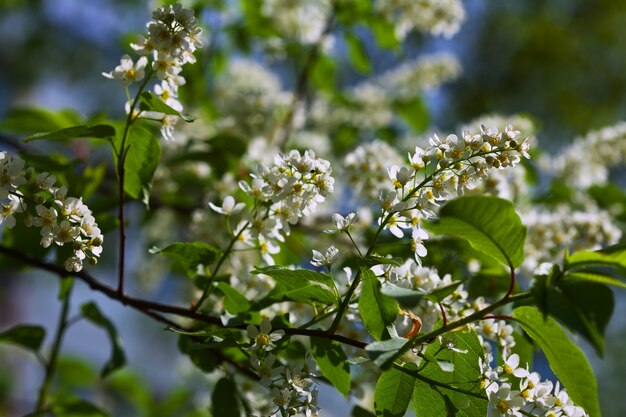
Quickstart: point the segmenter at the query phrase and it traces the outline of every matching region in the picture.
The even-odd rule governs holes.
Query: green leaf
[[[197,266],[201,264],[207,266],[213,263],[215,259],[220,252],[219,248],[200,242],[175,242],[162,249],[153,249],[149,252],[153,254],[160,253],[164,255],[175,259],[189,272],[195,273]]]
[[[429,385],[425,382],[416,379],[413,391],[413,408],[416,416],[426,417],[452,416],[456,415],[456,409],[450,410],[447,404],[450,404],[450,400],[446,395],[441,393],[440,389],[435,385]]]
[[[374,403],[377,416],[390,417],[403,417],[410,403],[414,388],[415,378],[395,368],[392,368],[383,372],[380,376],[376,385],[374,395]]]
[[[321,283],[331,288],[333,288],[335,284],[331,275],[306,269],[290,269],[278,266],[267,266],[269,267],[257,268],[251,272],[254,274],[265,274],[275,279],[276,281],[284,283],[288,281],[299,283],[307,282],[309,281]]]
[[[24,142],[28,142],[36,140],[46,139],[65,140],[90,137],[95,138],[111,138],[115,136],[116,132],[113,126],[101,124],[103,125],[89,126],[83,125],[71,127],[49,132],[36,133],[23,139]]]
[[[375,417],[375,415],[371,412],[357,405],[352,409],[351,417]]]
[[[399,257],[391,258],[381,256],[371,255],[363,258],[357,258],[356,261],[359,266],[367,268],[370,268],[377,265],[385,265],[402,266],[404,263],[404,259]]]
[[[321,372],[332,384],[338,391],[346,397],[350,390],[350,368],[348,364],[346,355],[338,342],[320,338],[311,337],[311,351]]]
[[[517,320],[524,330],[537,344],[543,350],[554,373],[565,386],[570,397],[575,404],[582,407],[589,413],[590,417],[600,417],[600,411],[598,399],[597,382],[593,371],[581,349],[574,343],[570,339],[566,333],[552,318],[548,317],[544,320],[542,313],[533,307],[524,306],[516,308],[513,313],[513,317]]]
[[[232,314],[236,315],[249,310],[251,305],[247,298],[234,288],[226,283],[224,282],[219,282],[217,286],[224,294],[224,306],[227,311]]]
[[[135,126],[130,129],[128,135],[126,143],[128,147],[124,166],[125,170],[125,174],[124,189],[129,196],[136,199],[140,199],[147,205],[152,184],[152,179],[161,157],[161,148],[159,139],[146,129],[141,127]],[[114,151],[115,161],[117,164],[117,156]]]
[[[398,314],[399,310],[398,303],[392,298],[381,293],[381,285],[374,273],[370,270],[362,269],[362,279],[363,285],[358,304],[360,313],[363,319],[367,331],[377,340],[388,339],[389,335],[386,326],[394,322]]]
[[[367,345],[365,349],[368,355],[378,367],[385,367],[386,362],[392,357],[409,342],[406,338],[395,337],[386,340],[373,342]]]
[[[549,314],[555,317],[572,330],[578,333],[591,343],[599,356],[603,356],[605,341],[605,331],[613,312],[614,304],[614,297],[612,292],[606,285],[577,280],[571,280],[566,278],[558,281],[558,286],[549,290],[547,294],[547,307]]]
[[[400,43],[396,35],[395,28],[393,24],[378,16],[376,16],[368,21],[368,25],[372,31],[376,40],[377,44],[382,48],[389,49],[394,49],[398,47]]]
[[[487,196],[465,196],[454,200],[445,205],[440,211],[440,217],[438,221],[426,223],[427,229],[436,234],[452,235],[466,239],[473,248],[505,264],[514,267],[520,266],[523,260],[524,242],[526,234],[526,230],[515,210],[512,202],[499,198]]]
[[[140,99],[140,110],[148,111],[152,111],[156,112],[180,117],[187,122],[192,122],[196,119],[189,115],[182,114],[168,105],[162,101],[160,97],[149,91],[146,91],[141,94]]]
[[[326,55],[320,55],[315,62],[312,69],[311,77],[315,85],[321,90],[332,94],[336,89],[335,83],[336,79],[337,66],[335,60]]]
[[[83,122],[80,117],[74,110],[68,109],[63,109],[56,111],[52,111],[44,108],[28,107],[22,108],[14,108],[8,111],[0,125],[0,129],[13,132],[26,134],[37,132],[47,132],[61,129],[80,124]]]
[[[195,366],[207,373],[211,372],[216,369],[218,364],[215,357],[209,349],[196,349],[192,346],[194,345],[193,338],[185,335],[180,334],[178,342],[178,348],[182,353],[187,355]]]
[[[105,377],[126,364],[126,358],[121,345],[121,341],[118,336],[117,331],[112,322],[105,316],[101,312],[94,302],[89,302],[81,305],[81,313],[83,317],[93,324],[103,329],[107,332],[111,346],[111,357],[105,364],[101,372],[101,376]]]
[[[594,251],[587,251],[577,252],[566,257],[565,264],[565,268],[567,272],[574,270],[586,269],[590,267],[604,267],[613,269],[622,276],[626,275],[626,245],[620,244]]]
[[[406,122],[413,132],[418,133],[422,133],[428,128],[430,120],[427,106],[420,97],[416,97],[408,101],[400,101],[393,103],[393,108],[398,115]]]
[[[345,39],[347,44],[348,50],[348,57],[352,65],[358,72],[363,73],[369,73],[371,70],[371,63],[369,58],[364,44],[362,40],[352,33],[348,32],[345,35]]]
[[[420,302],[428,293],[424,292],[425,291],[414,290],[385,283],[381,289],[381,293],[386,296],[390,297],[394,299],[404,308],[412,308],[418,305]]]
[[[623,282],[613,277],[598,271],[576,271],[574,272],[569,272],[565,274],[564,279],[575,281],[584,281],[596,283],[601,284],[610,285],[623,288],[626,288],[626,283]]]
[[[223,377],[217,383],[212,394],[212,405],[211,410],[213,416],[228,417],[240,417],[241,413],[237,396],[237,387],[231,378]]]
[[[436,356],[436,362],[427,362],[418,374],[414,394],[414,406],[418,416],[433,416],[451,415],[467,417],[483,417],[487,415],[488,402],[484,391],[480,386],[481,372],[477,361],[484,353],[476,332],[466,327],[443,336],[444,343],[452,343],[455,348],[468,351],[464,354],[444,348],[439,340],[435,341],[429,345],[425,353],[426,356]],[[450,385],[462,390],[486,397],[482,398],[451,390],[446,387]],[[453,364],[452,372],[444,370],[438,365],[440,361],[447,362]],[[425,377],[432,381],[436,381],[444,386],[439,386],[424,379],[420,380],[420,376]],[[432,404],[432,410],[423,411]]]
[[[0,334],[0,342],[13,344],[35,352],[39,351],[45,337],[45,330],[42,326],[34,325],[17,325],[1,333]]]
[[[317,285],[307,285],[300,288],[286,291],[283,294],[284,298],[288,300],[307,303],[317,302],[318,303],[329,305],[335,304],[337,300],[334,294],[327,290]]]
[[[69,417],[109,417],[109,414],[92,404],[88,402],[75,397],[70,397],[63,395],[55,399],[52,409],[54,414],[58,416]]]

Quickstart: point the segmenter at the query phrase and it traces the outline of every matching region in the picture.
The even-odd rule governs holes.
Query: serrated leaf
[[[403,417],[410,403],[414,391],[415,378],[395,368],[392,368],[383,372],[380,376],[376,385],[374,395],[374,403],[377,416],[388,417]]]
[[[174,258],[189,272],[195,272],[197,266],[201,264],[207,266],[213,263],[220,251],[218,248],[201,242],[175,242],[162,249],[151,250],[150,252],[154,254],[159,253]]]
[[[114,127],[109,125],[102,124],[91,126],[81,125],[48,132],[37,133],[23,139],[24,142],[30,142],[36,140],[48,139],[59,140],[66,140],[78,138],[111,138],[115,136],[116,132]]]
[[[431,233],[457,236],[467,240],[473,248],[497,260],[506,265],[516,267],[520,266],[523,260],[524,242],[526,235],[526,230],[510,201],[490,196],[463,196],[448,203],[440,211],[439,220],[425,224],[427,228]]]
[[[362,40],[354,34],[348,32],[345,34],[345,38],[348,49],[348,57],[352,65],[358,72],[363,73],[369,73],[371,70],[371,63],[369,58],[364,44]]]
[[[576,405],[583,407],[590,417],[600,417],[600,412],[596,379],[592,369],[587,360],[585,355],[577,345],[571,341],[566,333],[552,318],[548,317],[544,320],[542,313],[534,307],[525,306],[516,308],[513,313],[513,317],[517,320],[524,330],[539,346],[545,354],[552,370],[566,388],[569,396]]]
[[[219,282],[217,285],[220,290],[224,293],[224,306],[227,311],[232,314],[236,315],[249,310],[251,305],[247,298],[234,288],[228,284],[224,282]]]
[[[327,290],[317,285],[307,285],[302,287],[286,291],[282,295],[288,300],[289,300],[307,303],[315,302],[328,305],[336,304],[337,300],[334,294]]]
[[[212,405],[211,410],[213,416],[228,417],[240,417],[241,413],[237,396],[237,387],[232,379],[223,376],[217,383],[212,394]]]
[[[46,332],[42,326],[34,325],[17,325],[0,333],[0,342],[5,343],[13,344],[35,352],[39,351],[45,337]]]
[[[387,339],[389,336],[386,326],[394,322],[399,312],[398,303],[392,298],[381,293],[381,285],[374,273],[370,270],[366,270],[362,269],[362,288],[358,304],[360,313],[363,319],[367,331],[377,340]]]
[[[81,313],[84,318],[93,324],[105,330],[109,338],[111,346],[111,357],[105,364],[101,372],[101,376],[105,377],[126,364],[126,358],[122,346],[121,341],[118,336],[116,328],[110,320],[105,316],[101,312],[94,302],[89,302],[81,305]]]
[[[481,374],[477,360],[485,354],[475,331],[466,327],[462,330],[448,333],[444,336],[444,343],[452,343],[454,347],[466,352],[462,353],[443,348],[440,341],[435,341],[428,346],[426,354],[436,356],[437,361],[426,363],[418,374],[444,385],[442,386],[434,385],[417,377],[416,388],[414,395],[414,406],[418,416],[433,416],[450,415],[466,417],[483,417],[487,415],[488,402],[486,398],[480,398],[460,392],[445,388],[450,385],[456,388],[479,395],[486,395],[479,383]],[[438,363],[440,360],[453,364],[453,371],[449,372],[441,369]],[[432,411],[423,412],[432,402]]]
[[[345,353],[338,342],[320,338],[311,337],[311,351],[321,372],[332,384],[338,391],[346,397],[350,390],[350,368]]]
[[[140,99],[140,110],[157,112],[162,113],[166,115],[171,115],[180,117],[187,122],[192,122],[196,119],[189,115],[182,114],[168,105],[159,97],[153,93],[148,91],[146,91],[141,94]]]
[[[325,285],[330,288],[333,288],[335,284],[331,275],[307,269],[292,269],[276,266],[267,266],[269,267],[257,268],[251,272],[254,274],[264,274],[273,278],[277,281],[285,283],[290,282],[296,283],[313,282],[317,282]]]

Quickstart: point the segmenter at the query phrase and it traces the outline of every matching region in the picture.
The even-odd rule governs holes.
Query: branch
[[[24,263],[55,274],[61,277],[72,276],[80,279],[94,290],[98,291],[113,299],[133,308],[150,317],[171,327],[189,331],[158,313],[170,314],[195,320],[222,328],[240,329],[244,330],[248,327],[244,324],[236,326],[225,326],[218,317],[208,316],[187,308],[154,302],[121,294],[114,288],[101,282],[84,270],[77,272],[69,272],[61,267],[30,256],[11,248],[0,245],[0,252]],[[366,343],[322,330],[295,328],[283,328],[285,334],[294,335],[301,335],[329,339],[361,349],[365,349]]]

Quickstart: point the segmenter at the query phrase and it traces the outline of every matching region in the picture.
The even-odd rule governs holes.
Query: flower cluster
[[[72,255],[63,263],[67,271],[81,271],[85,258],[90,264],[95,264],[102,251],[103,237],[92,213],[81,199],[66,196],[68,189],[64,186],[56,186],[56,177],[45,172],[34,175],[32,168],[24,169],[24,161],[10,156],[5,152],[0,152],[0,223],[11,229],[16,225],[15,214],[22,213],[26,227],[34,226],[41,228],[41,238],[40,243],[45,249],[54,243],[58,246],[72,244]],[[34,213],[28,210],[28,203],[34,204]],[[32,187],[28,187],[30,181],[34,183]]]
[[[154,93],[176,111],[182,111],[183,107],[178,98],[178,87],[185,84],[185,78],[180,75],[184,64],[197,62],[193,54],[197,48],[202,47],[201,30],[197,25],[193,10],[185,8],[178,4],[161,7],[152,13],[153,20],[147,23],[148,36],[138,35],[136,43],[130,45],[141,56],[135,63],[129,55],[124,55],[119,66],[109,73],[102,73],[105,77],[122,81],[123,85],[127,88],[131,83],[141,81],[145,76],[146,68],[149,64],[151,71],[160,81],[154,88]],[[139,116],[159,119],[162,124],[162,134],[167,139],[173,139],[173,127],[176,117],[159,114],[152,114],[145,112]]]
[[[252,352],[250,356],[250,364],[253,371],[259,376],[261,385],[270,389],[273,403],[278,409],[270,416],[283,416],[286,411],[290,416],[302,411],[308,416],[315,416],[319,408],[317,402],[317,388],[311,378],[315,365],[311,360],[307,360],[306,364],[297,366],[292,369],[278,363],[277,356],[270,352],[278,347],[275,343],[284,335],[284,330],[271,331],[270,319],[264,318],[259,327],[250,324],[247,329],[248,335],[252,341],[252,345],[247,349]]]
[[[263,15],[272,21],[272,27],[276,29],[282,36],[278,39],[271,39],[275,42],[280,42],[280,38],[287,38],[302,44],[313,44],[319,40],[324,30],[324,23],[327,19],[330,13],[331,7],[331,1],[327,0],[320,0],[306,1],[302,2],[289,0],[267,0],[263,2],[262,11]]]
[[[584,250],[596,250],[606,246],[616,244],[622,236],[622,232],[613,222],[611,216],[607,211],[600,209],[589,202],[583,210],[576,210],[564,205],[549,209],[538,207],[529,208],[521,215],[523,223],[529,228],[525,246],[525,258],[523,266],[527,271],[533,271],[541,262],[560,262],[567,247],[572,252]]]
[[[402,158],[395,148],[380,140],[375,140],[373,142],[359,146],[353,151],[347,154],[343,163],[348,183],[353,186],[357,194],[374,201],[379,195],[382,189],[391,190],[392,187],[387,180],[388,178],[385,168],[389,166],[398,165],[402,164]]]
[[[415,29],[434,36],[442,36],[446,38],[450,38],[458,32],[462,23],[465,19],[465,10],[460,0],[377,0],[375,6],[379,12],[395,23],[395,30],[396,34],[400,39],[404,39],[408,33]]]
[[[448,53],[426,54],[413,60],[408,61],[378,77],[377,82],[385,88],[394,99],[403,100],[409,100],[415,97],[416,93],[437,88],[442,84],[457,79],[461,72],[461,67],[459,62],[456,57]]]
[[[421,220],[435,216],[434,208],[444,201],[463,195],[465,191],[472,190],[485,179],[489,170],[516,166],[523,157],[529,158],[527,138],[522,138],[521,132],[508,125],[502,132],[495,128],[487,128],[483,126],[480,133],[463,132],[461,139],[452,133],[442,140],[435,134],[429,141],[430,146],[423,148],[417,146],[414,153],[409,154],[409,166],[392,166],[387,169],[393,190],[381,192],[380,199],[382,214],[378,221],[395,236],[399,238],[404,237],[404,229],[408,229],[412,238],[412,244],[417,260],[426,254],[422,243],[428,236],[420,226]]]
[[[504,357],[503,365],[493,369],[489,358],[480,360],[479,364],[483,374],[481,385],[486,391],[492,411],[494,416],[511,416],[536,415],[578,417],[588,416],[586,412],[571,401],[565,389],[560,387],[558,380],[555,385],[551,380],[541,380],[541,376],[536,372],[529,372],[527,368],[520,368],[520,358],[516,353]],[[518,385],[519,389],[514,389],[514,385]]]
[[[218,122],[220,128],[234,131],[236,133],[252,137],[260,135],[269,135],[276,127],[291,100],[291,94],[283,91],[278,77],[260,63],[249,59],[239,58],[231,61],[224,74],[216,79],[216,102],[221,114],[228,115]]]
[[[586,189],[595,184],[603,184],[607,182],[609,177],[609,169],[626,161],[626,122],[621,122],[615,125],[591,132],[581,138],[576,139],[573,144],[568,147],[556,157],[543,157],[540,161],[540,165],[550,173],[551,173],[576,189]]]

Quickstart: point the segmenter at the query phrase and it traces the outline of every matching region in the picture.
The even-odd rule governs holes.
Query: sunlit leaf
[[[387,339],[389,336],[386,326],[394,322],[398,314],[399,310],[398,303],[392,298],[381,293],[381,285],[374,273],[370,270],[362,269],[362,279],[363,285],[360,296],[358,306],[366,328],[369,333],[377,340]]]
[[[548,317],[544,320],[542,313],[534,307],[517,307],[513,312],[513,316],[526,332],[544,352],[552,370],[564,385],[570,397],[575,404],[584,408],[591,417],[600,417],[597,382],[592,369],[585,355],[579,347],[571,341],[566,333],[552,318]]]
[[[321,372],[332,384],[340,393],[347,397],[350,390],[350,368],[348,364],[346,355],[338,342],[320,338],[311,337],[311,351]]]
[[[426,224],[427,229],[436,234],[457,236],[467,240],[472,247],[490,256],[506,265],[517,267],[523,262],[524,241],[526,236],[526,230],[510,201],[490,196],[464,196],[451,201],[440,210],[439,220]]]
[[[374,403],[377,415],[387,417],[403,417],[410,403],[414,388],[415,378],[395,368],[390,369],[382,372],[377,382],[374,393]]]

